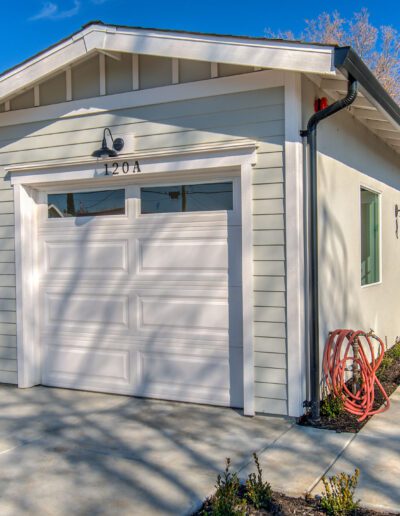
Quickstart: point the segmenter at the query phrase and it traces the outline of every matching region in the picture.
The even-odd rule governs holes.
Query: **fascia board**
[[[11,95],[69,66],[86,55],[97,50],[128,52],[136,54],[156,55],[174,58],[219,62],[273,69],[315,73],[334,74],[333,47],[306,45],[282,42],[247,40],[238,40],[232,37],[221,38],[144,30],[122,30],[106,26],[94,25],[86,28],[76,35],[14,69],[0,78],[0,100],[5,99]]]
[[[66,40],[58,44],[46,51],[28,60],[19,66],[0,76],[0,101],[21,90],[27,89],[34,83],[65,69],[81,59],[89,53],[86,42],[87,35],[94,33],[100,46],[102,39],[96,26],[90,26]]]
[[[32,62],[28,62],[20,69],[16,69],[0,79],[0,99],[5,98],[20,90],[25,89],[37,81],[42,80],[47,76],[53,74],[58,70],[62,70],[87,53],[84,38],[80,38],[63,45],[62,48],[54,49],[51,53],[44,55]]]
[[[210,37],[190,37],[186,35],[132,31],[107,31],[103,46],[99,48],[100,40],[92,33],[85,38],[88,50],[99,49],[150,55],[158,55],[167,57],[226,63],[274,69],[316,73],[334,74],[333,56],[334,54],[333,47],[319,47],[307,45],[268,42],[253,40],[239,41],[227,38],[217,40]]]
[[[134,28],[124,28],[108,26],[97,26],[92,29],[102,31],[109,34],[143,35],[154,38],[161,39],[176,39],[180,41],[185,40],[196,42],[214,43],[223,44],[228,44],[236,46],[257,46],[275,48],[289,49],[294,50],[298,49],[302,50],[306,49],[311,52],[321,52],[331,53],[335,47],[331,45],[309,43],[286,40],[280,40],[257,38],[214,35],[171,31],[166,31],[150,29]]]

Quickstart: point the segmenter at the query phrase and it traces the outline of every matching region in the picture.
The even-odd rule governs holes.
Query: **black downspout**
[[[308,323],[310,358],[310,380],[311,410],[311,423],[317,423],[320,419],[320,364],[319,341],[319,301],[318,262],[318,221],[317,214],[318,208],[317,185],[317,127],[319,122],[352,104],[357,96],[358,83],[353,77],[349,76],[348,91],[346,97],[335,102],[324,109],[313,114],[307,123],[307,129],[301,132],[301,137],[307,137],[307,142],[309,146],[308,203],[308,255],[309,259],[308,272]]]

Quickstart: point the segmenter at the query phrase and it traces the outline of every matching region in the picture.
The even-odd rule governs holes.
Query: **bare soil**
[[[378,378],[389,397],[397,388],[400,384],[400,344],[397,344],[385,353],[385,359],[380,369],[377,373]],[[304,415],[299,419],[298,424],[305,426],[313,426],[319,428],[333,430],[337,432],[346,432],[355,433],[359,432],[362,428],[372,416],[359,423],[356,416],[343,411],[337,417],[332,418],[321,416],[320,423],[316,425],[310,423],[308,415]],[[375,391],[375,400],[374,409],[378,409],[384,402],[384,397],[380,391],[376,386]]]

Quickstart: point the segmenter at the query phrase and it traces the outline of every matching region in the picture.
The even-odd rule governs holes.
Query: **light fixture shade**
[[[93,157],[100,158],[115,157],[118,155],[117,152],[112,149],[108,148],[107,145],[105,146],[103,146],[99,149],[94,151],[92,154]]]
[[[105,128],[103,136],[102,145],[100,149],[94,151],[92,154],[93,157],[100,158],[114,157],[118,156],[117,150],[120,151],[124,146],[124,140],[121,138],[113,139],[111,131],[109,128]],[[107,144],[106,136],[106,132],[108,132],[113,143],[114,149],[110,149]]]

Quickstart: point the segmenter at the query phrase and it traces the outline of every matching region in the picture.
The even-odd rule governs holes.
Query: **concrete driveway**
[[[248,462],[253,451],[261,452],[286,433],[294,425],[292,420],[276,417],[245,418],[239,411],[211,407],[41,387],[24,390],[9,386],[0,386],[0,515],[112,515],[189,514],[212,490],[218,473],[223,469],[225,458],[230,457],[238,470]]]

